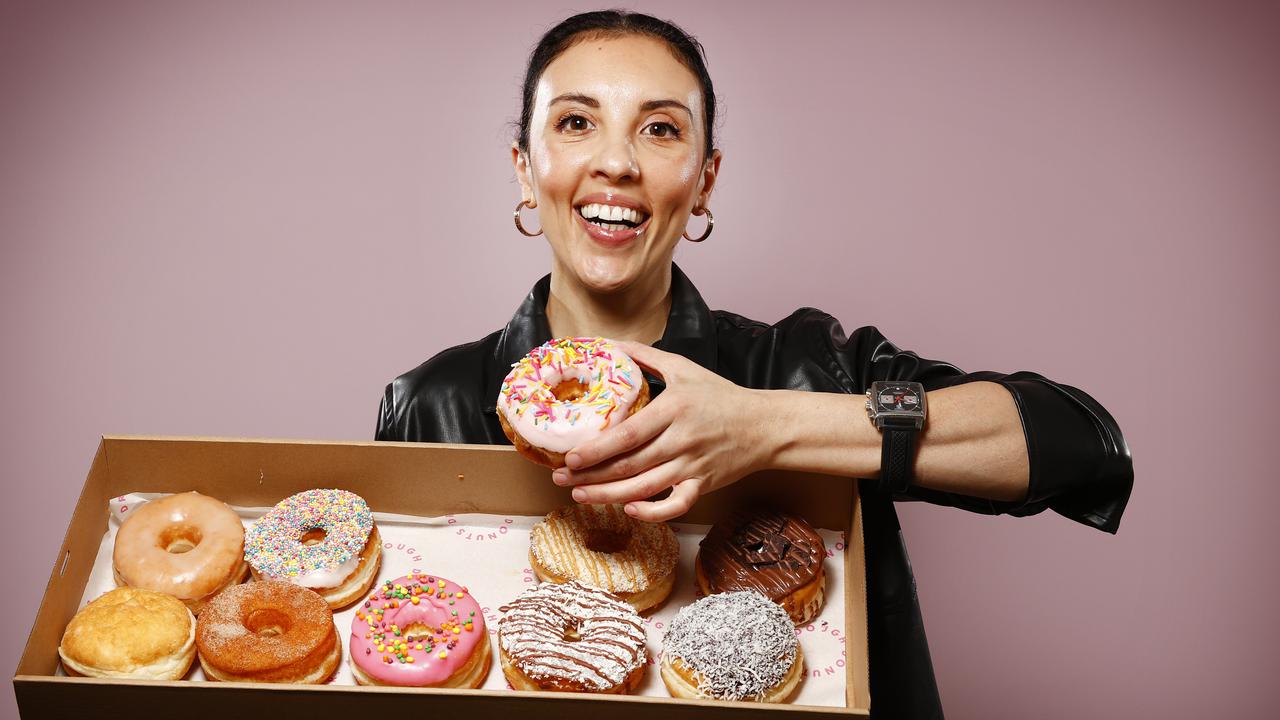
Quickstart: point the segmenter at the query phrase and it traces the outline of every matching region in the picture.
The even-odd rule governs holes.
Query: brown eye
[[[569,114],[559,120],[554,128],[562,132],[567,131],[576,133],[585,131],[591,129],[591,122],[581,115],[575,114]]]
[[[662,122],[656,122],[649,125],[646,129],[650,130],[650,135],[657,138],[668,139],[680,138],[680,133],[679,129],[670,123]]]

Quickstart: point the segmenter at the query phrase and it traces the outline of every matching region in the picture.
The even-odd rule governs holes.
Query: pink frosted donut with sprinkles
[[[302,492],[286,498],[265,514],[245,532],[245,557],[255,580],[271,579],[289,582],[316,591],[333,610],[349,605],[364,595],[373,584],[381,561],[381,540],[371,512],[363,498],[348,491],[336,489],[316,489]]]
[[[541,345],[516,363],[503,381],[497,403],[499,420],[507,437],[522,455],[534,462],[553,468],[563,467],[565,453],[634,413],[649,402],[649,387],[638,364],[605,338],[561,338]]]
[[[358,684],[418,687],[477,688],[483,684],[489,672],[492,654],[481,607],[467,589],[452,581],[421,572],[386,581],[357,609],[352,625],[350,643],[350,664]]]

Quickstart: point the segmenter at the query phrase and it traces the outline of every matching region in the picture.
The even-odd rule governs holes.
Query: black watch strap
[[[888,494],[903,494],[911,483],[915,451],[917,431],[916,427],[907,427],[887,425],[881,429],[883,434],[880,479],[880,487]]]

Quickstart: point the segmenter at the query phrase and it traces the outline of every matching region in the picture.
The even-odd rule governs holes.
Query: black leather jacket
[[[672,304],[664,335],[655,347],[684,356],[744,387],[862,394],[873,380],[915,380],[931,390],[977,380],[995,381],[1010,390],[1022,417],[1030,459],[1029,495],[1022,503],[999,502],[913,487],[902,497],[890,498],[871,481],[860,481],[864,512],[871,700],[874,717],[930,718],[943,716],[910,566],[892,500],[915,499],[990,514],[1032,515],[1048,508],[1079,522],[1114,534],[1133,486],[1132,460],[1119,428],[1108,412],[1085,393],[1031,373],[964,373],[954,366],[899,350],[873,327],[862,327],[847,337],[837,319],[816,309],[802,308],[772,327],[725,311],[711,311],[685,275],[672,265]],[[506,327],[476,342],[448,349],[390,383],[382,400],[376,436],[377,440],[494,444],[508,443],[494,409],[500,383],[514,361],[551,338],[545,311],[550,285],[549,274],[537,283]],[[650,376],[651,391],[661,393],[662,382]]]

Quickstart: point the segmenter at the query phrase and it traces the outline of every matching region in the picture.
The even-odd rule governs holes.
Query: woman
[[[714,229],[708,207],[722,157],[713,144],[715,97],[698,43],[674,26],[644,15],[607,11],[575,15],[546,33],[532,54],[525,80],[520,135],[510,151],[522,194],[515,225],[527,234],[520,208],[535,208],[553,255],[551,273],[538,282],[505,328],[475,343],[445,351],[389,384],[381,404],[378,440],[505,444],[495,408],[500,383],[512,363],[553,336],[610,336],[653,374],[653,403],[570,453],[552,478],[584,503],[621,502],[633,516],[654,521],[680,516],[703,494],[767,467],[880,480],[863,482],[871,693],[877,717],[934,717],[942,714],[912,577],[891,501],[911,498],[987,513],[1033,514],[1049,508],[1085,524],[1114,533],[1132,486],[1132,465],[1120,430],[1107,412],[1084,393],[1033,374],[974,374],[897,349],[872,327],[846,335],[835,318],[806,308],[771,326],[720,311],[712,312],[671,258],[681,237],[700,242]],[[928,416],[919,434],[876,426],[861,396],[876,380],[922,383]],[[888,438],[907,438],[916,445],[881,465]],[[690,215],[707,215],[706,229],[696,238],[685,235]]]

